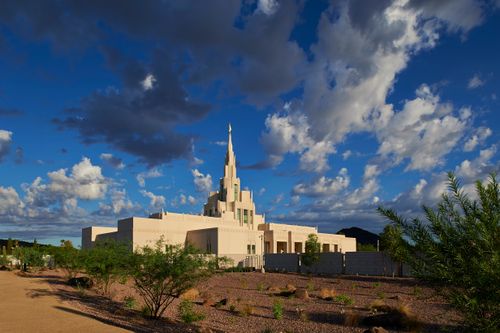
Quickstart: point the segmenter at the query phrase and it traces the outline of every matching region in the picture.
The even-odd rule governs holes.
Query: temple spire
[[[228,145],[227,147],[228,155],[233,153],[232,138],[232,130],[231,125],[229,122],[228,129]]]
[[[228,177],[231,178],[236,177],[236,168],[235,163],[236,165],[235,156],[233,151],[232,136],[232,128],[230,122],[228,125],[228,140],[226,157],[225,164],[224,173],[224,177]]]

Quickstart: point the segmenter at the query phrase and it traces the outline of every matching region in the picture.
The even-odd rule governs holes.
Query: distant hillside
[[[20,247],[31,247],[34,245],[33,242],[20,241],[20,239],[18,242]],[[8,240],[6,239],[0,239],[0,251],[2,246],[7,246]],[[48,246],[49,245],[41,244],[37,244],[42,247]],[[13,240],[13,241],[15,245],[16,240]]]
[[[338,231],[337,234],[342,234],[348,237],[353,237],[357,239],[357,243],[364,244],[362,245],[370,244],[374,246],[375,247],[377,247],[377,241],[381,238],[376,234],[357,227],[352,227],[350,228],[345,228]]]

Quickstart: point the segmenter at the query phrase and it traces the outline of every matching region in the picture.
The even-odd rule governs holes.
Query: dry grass
[[[326,288],[322,288],[320,291],[319,296],[320,299],[327,300],[333,300],[333,299],[336,295],[336,291],[333,289]]]
[[[343,324],[346,326],[350,326],[355,327],[353,326],[358,326],[360,322],[360,317],[359,313],[357,313],[350,311],[348,311],[343,314]]]
[[[385,303],[383,300],[377,299],[370,303],[369,308],[372,312],[388,312],[392,310],[393,308]]]

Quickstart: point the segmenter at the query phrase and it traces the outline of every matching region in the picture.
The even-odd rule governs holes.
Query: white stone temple
[[[314,227],[274,223],[266,223],[263,215],[257,214],[251,191],[241,190],[241,183],[237,175],[235,155],[233,151],[231,127],[229,125],[228,143],[224,167],[224,174],[220,181],[219,191],[210,192],[207,202],[204,206],[203,215],[197,215],[163,212],[153,214],[148,217],[132,217],[120,220],[117,227],[90,227],[82,229],[82,249],[90,248],[95,241],[108,238],[129,242],[136,248],[153,244],[162,237],[168,244],[184,244],[189,243],[198,248],[202,251],[220,256],[226,256],[234,260],[236,264],[241,263],[252,256],[257,256],[267,253],[302,253],[305,248],[305,242],[309,234],[317,234],[323,252],[345,252],[356,251],[356,239],[336,234],[321,233]]]

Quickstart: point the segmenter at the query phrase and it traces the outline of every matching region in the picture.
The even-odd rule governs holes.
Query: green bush
[[[29,269],[27,268],[37,269],[41,268],[45,266],[45,262],[43,258],[43,252],[37,247],[18,247],[14,249],[13,254],[16,259],[20,260],[23,269]]]
[[[69,279],[76,277],[83,267],[84,263],[81,251],[71,246],[67,245],[68,246],[63,246],[57,247],[53,249],[53,253],[55,265],[65,271],[66,278]]]
[[[179,314],[183,322],[188,324],[205,319],[205,315],[202,314],[197,312],[193,309],[193,304],[191,301],[187,300],[183,300],[179,305]]]
[[[477,199],[473,200],[462,190],[460,183],[453,174],[449,173],[449,191],[442,198],[435,208],[424,206],[425,222],[418,218],[407,220],[392,210],[379,207],[379,212],[389,220],[393,228],[402,234],[394,240],[403,260],[409,263],[417,277],[433,283],[463,314],[470,331],[483,332],[500,332],[500,189],[496,179],[496,175],[492,174],[487,184],[483,185],[480,181],[476,182]]]
[[[96,243],[93,248],[86,250],[82,250],[81,255],[83,266],[86,272],[102,290],[104,294],[109,294],[109,289],[112,284],[121,277],[128,273],[132,254],[129,245],[125,243],[118,242],[111,240],[108,240]]]
[[[306,266],[310,267],[311,266],[315,263],[319,262],[320,258],[320,244],[318,241],[318,236],[315,234],[309,234],[307,239],[305,243],[305,252],[302,256],[302,263]]]
[[[123,300],[124,304],[124,307],[128,309],[135,309],[137,303],[134,297],[130,296],[125,296]]]
[[[163,240],[159,240],[154,247],[145,246],[133,254],[128,271],[134,282],[134,286],[143,300],[145,305],[149,310],[150,316],[154,318],[161,317],[164,312],[173,300],[189,289],[194,287],[197,282],[211,275],[214,271],[215,266],[212,261],[211,257],[207,257],[202,255],[190,245],[182,246],[178,245],[174,246],[166,245]]]
[[[333,300],[344,305],[350,305],[354,304],[354,302],[349,296],[342,294],[336,296],[335,297],[334,295]]]
[[[279,300],[275,300],[275,301],[273,304],[272,310],[274,318],[278,320],[281,320],[283,317],[283,303]]]

